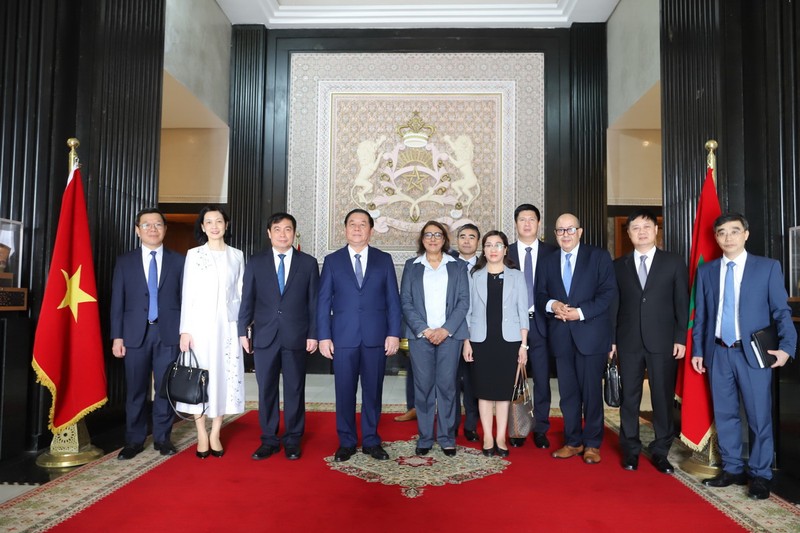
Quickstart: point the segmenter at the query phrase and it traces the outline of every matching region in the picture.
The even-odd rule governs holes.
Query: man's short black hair
[[[296,232],[297,227],[297,223],[295,217],[285,212],[278,212],[271,214],[267,221],[267,230],[270,230],[274,224],[276,224],[284,220],[289,220],[291,223],[293,228]]]
[[[723,214],[717,218],[714,222],[714,232],[721,226],[729,222],[735,222],[737,221],[741,223],[745,231],[749,231],[749,224],[746,218],[742,214],[735,212],[729,212]]]
[[[525,203],[519,205],[514,212],[514,218],[515,222],[516,222],[520,213],[524,211],[533,211],[536,216],[538,221],[541,221],[541,217],[540,212],[538,208],[532,204]]]
[[[634,220],[638,218],[643,218],[652,222],[657,226],[658,224],[657,217],[653,211],[649,209],[643,208],[633,211],[628,217],[627,222],[628,226]]]
[[[139,211],[136,216],[134,225],[138,227],[141,217],[147,214],[156,214],[160,216],[162,220],[162,222],[166,227],[167,223],[165,217],[165,216],[159,209],[154,207],[146,208]]]
[[[374,220],[368,211],[360,208],[357,208],[350,211],[346,216],[344,222],[345,227],[348,222],[351,215],[359,213],[367,216],[370,224],[370,228],[374,228]]]
[[[481,236],[480,229],[474,224],[470,223],[466,223],[459,227],[456,232],[456,237],[457,239],[464,230],[471,230],[475,231],[477,235],[477,239],[480,240]]]

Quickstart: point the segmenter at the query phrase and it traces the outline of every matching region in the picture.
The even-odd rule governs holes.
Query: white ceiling
[[[545,28],[568,27],[577,22],[606,22],[620,0],[505,0],[495,3],[488,0],[470,0],[457,2],[453,0],[351,0],[215,0],[232,24],[261,24],[273,29],[324,28]]]

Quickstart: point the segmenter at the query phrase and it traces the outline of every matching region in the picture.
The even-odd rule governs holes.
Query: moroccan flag
[[[705,180],[698,203],[693,232],[689,265],[689,283],[691,291],[688,329],[686,345],[686,355],[679,366],[676,387],[676,396],[682,404],[681,415],[681,440],[695,450],[702,450],[710,438],[713,415],[710,389],[707,374],[699,374],[691,367],[692,345],[692,333],[695,315],[695,274],[700,265],[721,256],[721,251],[716,242],[714,235],[713,222],[722,214],[712,174],[712,169],[708,168]]]
[[[54,249],[34,342],[32,364],[37,376],[37,381],[48,388],[52,395],[52,404],[49,414],[49,427],[54,434],[68,426],[77,423],[82,417],[106,403],[106,381],[95,276],[84,193],[79,168],[74,168],[70,176],[63,197]]]

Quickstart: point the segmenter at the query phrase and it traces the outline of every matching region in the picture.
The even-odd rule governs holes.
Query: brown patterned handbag
[[[528,382],[526,369],[524,364],[518,364],[516,376],[509,409],[508,432],[509,438],[522,439],[526,438],[531,432],[534,424],[533,403],[531,391]]]

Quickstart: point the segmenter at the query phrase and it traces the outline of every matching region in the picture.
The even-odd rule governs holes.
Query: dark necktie
[[[278,254],[280,261],[277,274],[279,288],[281,295],[284,293],[285,285],[285,265],[284,260],[287,254]]]
[[[735,326],[735,301],[734,278],[734,262],[727,263],[727,270],[725,275],[723,299],[722,311],[721,328],[720,334],[723,341],[726,345],[731,346],[737,341]]]
[[[364,277],[362,264],[360,259],[362,255],[358,254],[355,254],[355,274],[357,282],[359,287],[361,287],[363,283]]]
[[[533,271],[532,262],[531,247],[525,247],[526,253],[524,265],[524,275],[527,287],[528,297],[528,307],[530,308],[534,303]]]
[[[570,262],[570,259],[572,255],[570,252],[565,255],[565,263],[563,273],[563,282],[566,293],[569,295],[571,285],[572,277],[572,270]]]
[[[648,273],[647,274],[646,262],[647,256],[643,254],[640,258],[640,264],[638,270],[638,275],[641,286],[644,290]]]
[[[157,320],[158,316],[158,271],[156,259],[156,251],[150,251],[151,259],[149,268],[147,284],[148,286],[149,300],[148,321],[153,322]]]

